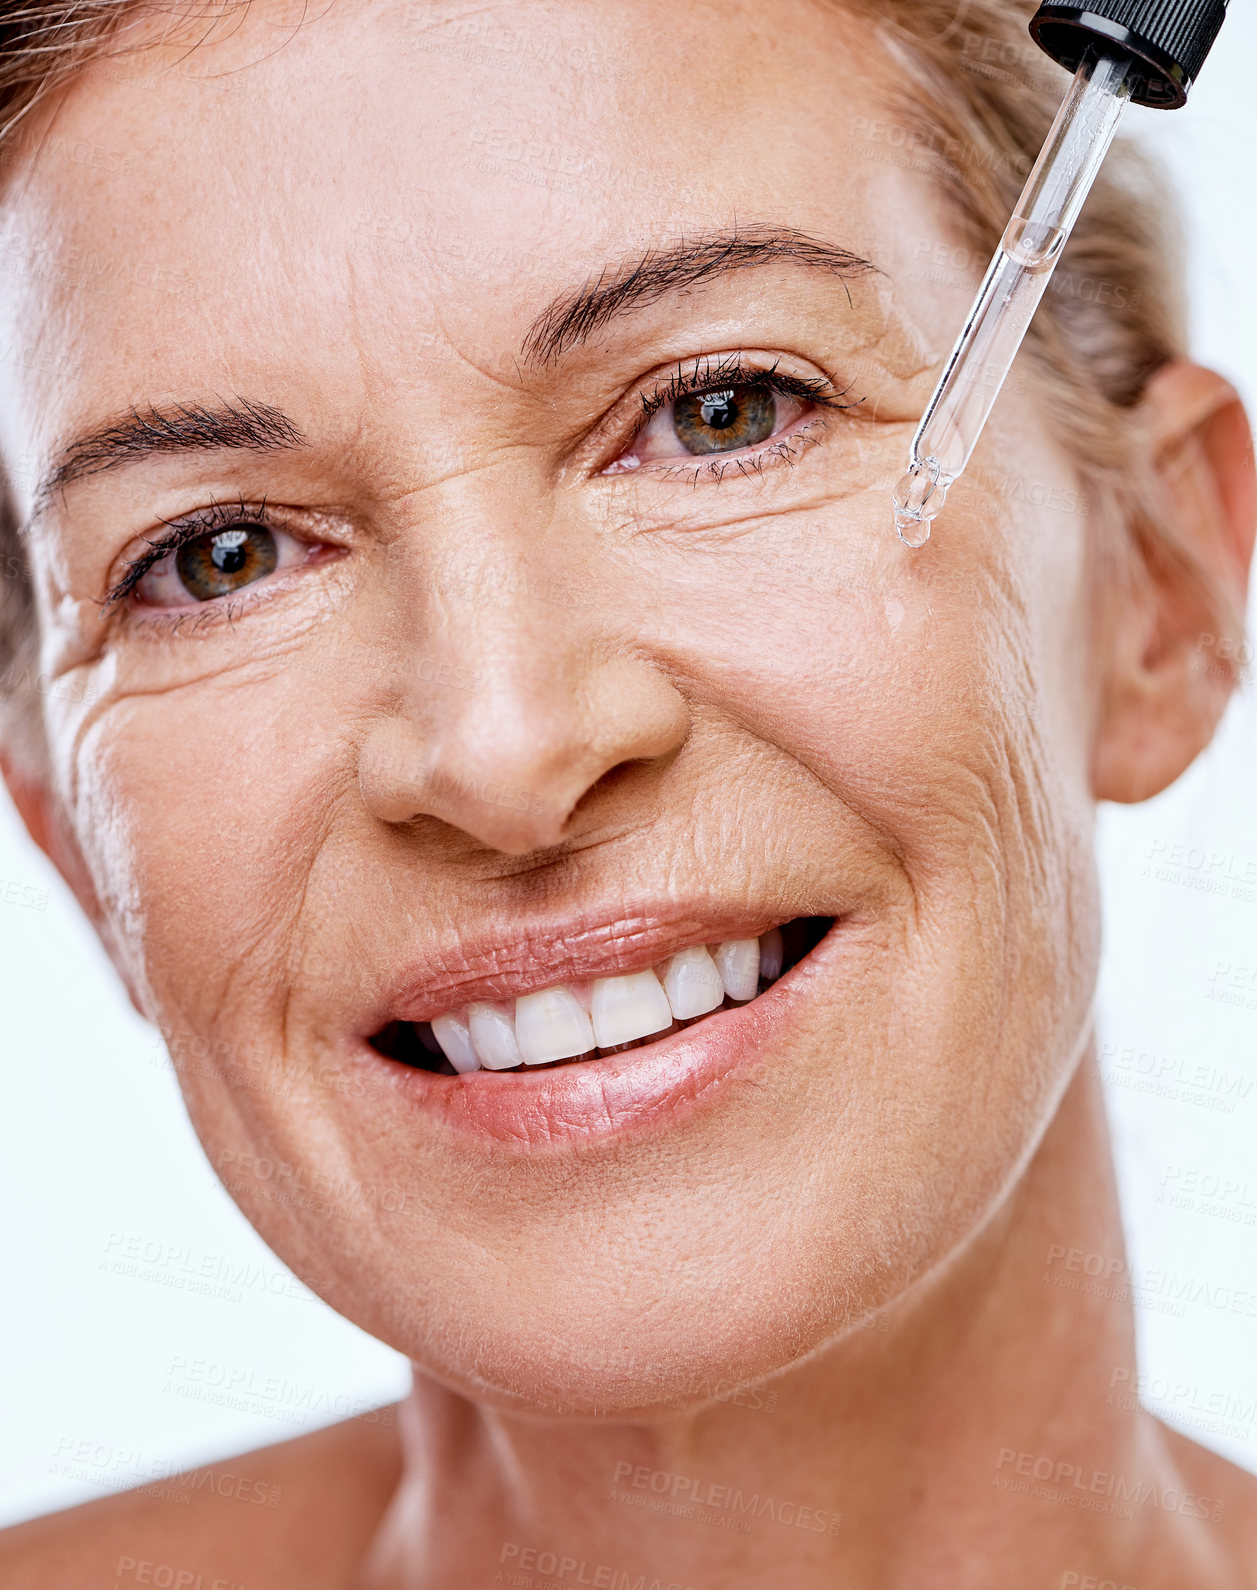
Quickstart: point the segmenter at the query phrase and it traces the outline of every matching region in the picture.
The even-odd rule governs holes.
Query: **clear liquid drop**
[[[923,546],[930,538],[933,519],[942,508],[946,494],[946,485],[940,485],[940,465],[932,457],[923,464],[914,464],[898,483],[893,494],[895,526],[899,540],[913,550]]]
[[[898,537],[903,544],[912,549],[918,549],[929,540],[931,533],[931,521],[923,517],[915,517],[901,510],[895,509],[895,524]]]

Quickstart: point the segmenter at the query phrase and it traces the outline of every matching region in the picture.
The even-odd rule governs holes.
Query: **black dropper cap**
[[[1181,109],[1225,19],[1228,0],[1051,0],[1041,5],[1029,28],[1036,42],[1061,65],[1074,72],[1091,46],[1121,51],[1134,58],[1141,70],[1131,96],[1134,102],[1164,109]]]

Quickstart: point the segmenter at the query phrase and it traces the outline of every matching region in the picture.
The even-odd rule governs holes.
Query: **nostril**
[[[402,716],[377,722],[359,753],[358,782],[364,805],[376,819],[396,827],[430,817],[506,855],[519,856],[561,845],[573,808],[587,788],[577,754],[566,761],[557,752],[546,755],[543,740],[525,742],[505,736],[491,749],[468,732],[449,738],[423,737],[418,727]]]
[[[527,647],[497,638],[498,653],[483,660],[475,690],[427,690],[397,701],[373,724],[359,751],[359,785],[365,806],[376,818],[396,826],[429,815],[506,855],[521,856],[558,847],[589,821],[590,795],[641,776],[644,767],[665,767],[687,742],[690,708],[663,672],[639,658],[622,655],[602,656],[579,626],[547,626],[543,633],[529,635]]]
[[[393,824],[403,823],[425,813],[424,791],[426,768],[426,749],[414,725],[404,718],[395,717],[376,722],[360,751],[358,763],[359,788],[366,808],[380,820]]]

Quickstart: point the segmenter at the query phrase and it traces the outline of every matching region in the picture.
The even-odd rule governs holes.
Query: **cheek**
[[[223,1017],[229,998],[256,1018],[270,1014],[261,1004],[263,988],[278,992],[277,966],[282,964],[301,905],[303,881],[316,854],[335,780],[335,751],[311,719],[298,679],[280,688],[274,679],[230,688],[211,684],[107,704],[76,744],[71,787],[76,791],[76,825],[101,895],[153,1004],[149,1014],[167,1030],[203,1031]]]
[[[741,580],[716,579],[688,602],[688,667],[711,702],[753,736],[738,788],[755,792],[748,804],[793,820],[788,843],[814,847],[823,865],[860,869],[884,916],[904,930],[886,954],[899,957],[900,991],[890,982],[877,998],[903,1017],[902,1050],[923,1057],[914,1085],[950,1100],[960,1055],[971,1052],[1001,1090],[1012,1124],[1022,1116],[1019,1073],[1066,1064],[1089,1004],[1095,971],[1097,920],[1092,834],[1077,680],[1084,563],[1081,525],[1059,526],[1041,509],[1011,502],[978,484],[957,489],[931,545],[917,553],[899,547],[882,492],[860,493],[837,507],[777,519],[741,538],[734,554],[746,563]],[[999,1037],[1002,1058],[989,1048],[993,1033],[1018,1021],[1024,1030]],[[1036,1110],[1045,1109],[1050,1085],[1027,1089]],[[1027,453],[1051,480],[1052,457]],[[826,792],[822,811],[805,779]],[[974,1142],[984,1142],[981,1121],[973,1120]]]
[[[902,548],[894,534],[887,495],[879,486],[727,530],[723,544],[701,536],[654,553],[653,587],[675,594],[666,611],[672,627],[653,636],[645,618],[646,644],[693,682],[694,691],[765,746],[796,758],[910,856],[929,853],[932,819],[951,813],[980,831],[991,819],[990,802],[1020,801],[1041,808],[1033,820],[1036,839],[1052,844],[1055,813],[1074,821],[1086,778],[1079,759],[1087,722],[1078,697],[1083,572],[1080,534],[981,485],[962,481],[931,545],[915,553]],[[1004,833],[1014,843],[1018,818]]]

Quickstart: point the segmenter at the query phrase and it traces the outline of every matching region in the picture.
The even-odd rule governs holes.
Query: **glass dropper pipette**
[[[1172,0],[1090,0],[1085,9],[1075,3],[1043,4],[1031,28],[1037,40],[1055,59],[1076,68],[1073,82],[1018,202],[972,308],[912,442],[908,470],[894,491],[895,525],[901,540],[911,548],[925,544],[948,491],[967,465],[1131,99],[1168,108],[1181,105],[1221,26],[1228,0],[1196,0],[1195,6]]]
[[[1078,215],[1105,158],[1131,94],[1133,68],[1131,58],[1089,51],[1079,69],[1002,239],[966,323],[913,440],[909,468],[893,493],[898,535],[908,546],[920,546],[929,538],[931,521],[942,508],[949,487],[965,469],[1048,285]]]

